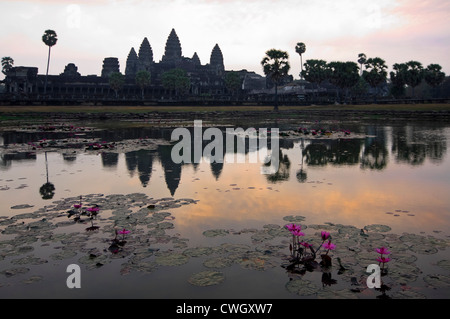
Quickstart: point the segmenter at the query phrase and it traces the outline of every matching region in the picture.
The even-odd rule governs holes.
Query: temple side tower
[[[135,77],[137,72],[139,69],[139,60],[136,52],[134,48],[131,48],[131,49],[126,62],[126,66],[125,75],[128,77],[133,78]]]
[[[148,40],[146,36],[141,44],[139,51],[139,55],[140,69],[150,71],[150,69],[153,63],[153,54],[152,49]]]
[[[210,65],[211,71],[215,73],[217,75],[221,75],[223,74],[225,69],[224,67],[223,56],[220,47],[216,44],[213,49],[211,54],[210,61]]]

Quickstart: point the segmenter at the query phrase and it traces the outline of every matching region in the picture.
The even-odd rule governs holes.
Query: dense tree
[[[384,60],[378,57],[374,58],[370,58],[364,63],[366,70],[364,70],[362,76],[364,79],[371,87],[376,89],[375,99],[378,93],[378,89],[379,85],[385,83],[387,76],[387,70],[386,72],[387,67]]]
[[[300,42],[296,44],[295,50],[300,56],[301,67],[300,78],[301,80],[303,77],[303,69],[302,54],[306,52],[306,45],[302,42]]]
[[[8,75],[7,74],[11,68],[12,68],[14,64],[14,60],[10,57],[3,57],[1,61],[2,68],[2,72],[4,75]]]
[[[110,74],[109,79],[109,84],[112,90],[113,89],[115,92],[116,98],[118,98],[118,91],[121,90],[125,82],[125,78],[124,75],[119,72],[114,72]]]
[[[425,70],[424,77],[424,78],[427,84],[428,84],[434,88],[441,84],[444,81],[445,77],[445,73],[441,71],[442,67],[438,64],[430,64],[430,66],[429,64]]]
[[[44,93],[46,93],[47,86],[47,82],[49,67],[50,60],[51,48],[55,45],[56,45],[58,38],[57,40],[57,35],[55,31],[53,30],[46,30],[43,35],[42,37],[42,41],[49,47],[48,58],[47,67],[46,76],[45,80]]]
[[[184,94],[189,91],[191,84],[190,80],[185,70],[179,68],[175,68],[166,72],[162,74],[162,84],[164,88],[168,90],[175,91],[176,97],[180,94]]]
[[[406,71],[406,84],[412,88],[412,96],[414,99],[415,95],[415,87],[419,85],[422,81],[424,76],[424,72],[423,67],[421,63],[416,61],[410,61],[406,63],[407,68]]]
[[[404,63],[397,63],[393,65],[393,71],[390,72],[390,78],[392,85],[391,90],[391,94],[395,97],[399,97],[403,96],[405,92],[406,78],[407,65]]]
[[[232,92],[232,95],[235,95],[237,91],[241,88],[242,84],[242,81],[238,73],[234,71],[232,71],[225,74],[225,84],[226,88]]]
[[[302,77],[307,81],[315,84],[319,87],[325,80],[329,79],[330,75],[330,70],[325,60],[314,59],[310,59],[305,62],[304,67],[306,68],[302,72]]]
[[[349,89],[358,83],[359,78],[360,78],[357,64],[354,62],[331,62],[327,65],[330,69],[330,82],[342,90],[345,90],[347,97],[348,93],[348,89]]]
[[[274,110],[278,111],[278,87],[280,80],[287,76],[290,69],[290,65],[288,60],[289,56],[287,52],[275,49],[271,49],[266,51],[266,55],[261,62],[264,72],[275,84],[275,101]]]
[[[151,83],[151,75],[149,71],[143,70],[141,70],[136,73],[136,75],[135,80],[137,85],[140,87],[141,91],[142,99],[144,99],[144,94],[145,88],[149,86]]]

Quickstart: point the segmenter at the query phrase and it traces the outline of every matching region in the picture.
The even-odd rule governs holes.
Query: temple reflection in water
[[[308,181],[308,170],[315,167],[338,166],[358,166],[362,170],[382,170],[388,167],[391,163],[407,165],[423,165],[427,159],[434,164],[442,162],[447,151],[447,140],[444,128],[409,126],[383,126],[369,125],[365,127],[367,138],[330,139],[307,136],[290,139],[282,139],[278,142],[280,147],[279,154],[280,164],[277,172],[266,176],[267,183],[278,183],[294,178],[300,183]],[[173,197],[180,183],[183,169],[188,165],[196,169],[199,165],[195,159],[189,164],[177,164],[172,161],[171,154],[172,145],[160,145],[156,150],[135,150],[123,154],[127,171],[131,178],[137,174],[142,187],[146,187],[153,178],[156,162],[161,165],[166,185]],[[13,161],[36,161],[37,155],[33,152],[9,152],[8,147],[18,143],[27,143],[46,138],[50,139],[65,138],[64,134],[48,133],[2,132],[1,139],[0,170],[9,170]],[[171,129],[155,129],[130,128],[121,130],[92,132],[90,137],[94,137],[109,141],[144,138],[162,138],[170,141]],[[104,152],[100,154],[102,166],[108,169],[114,169],[118,164],[121,154],[112,152]],[[228,149],[224,146],[223,152],[224,160],[220,163],[208,163],[214,180],[220,180],[224,167],[227,163],[226,158]],[[77,160],[77,154],[63,153],[64,162],[70,163]],[[244,154],[239,155],[248,157],[249,149],[249,143],[245,142]],[[203,141],[204,147],[209,141]],[[234,153],[239,151],[235,146]]]

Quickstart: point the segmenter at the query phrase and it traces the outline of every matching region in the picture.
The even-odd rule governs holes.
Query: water
[[[288,224],[286,216],[304,216],[306,238],[313,238],[328,226],[336,239],[340,236],[338,224],[352,226],[359,230],[368,225],[388,225],[391,231],[376,233],[380,240],[371,241],[371,245],[389,243],[391,234],[399,244],[398,238],[405,233],[443,241],[444,246],[431,253],[417,250],[415,242],[400,242],[410,248],[392,249],[392,256],[413,256],[418,259],[412,264],[421,272],[414,278],[384,278],[393,289],[387,294],[398,298],[402,291],[412,291],[428,298],[449,297],[449,269],[436,264],[449,259],[450,197],[450,162],[447,151],[450,143],[450,125],[435,123],[359,123],[330,122],[319,124],[335,131],[331,136],[291,134],[280,141],[281,163],[277,174],[261,175],[262,163],[253,163],[249,160],[252,150],[237,155],[244,163],[228,162],[222,163],[174,164],[171,159],[170,128],[131,127],[103,130],[87,130],[74,136],[72,132],[2,132],[0,138],[3,152],[0,159],[1,260],[0,271],[22,267],[28,269],[18,274],[0,274],[0,296],[16,298],[78,297],[103,298],[317,298],[318,294],[294,293],[288,289],[290,281],[299,279],[282,268],[289,251],[290,236],[269,236],[267,230]],[[144,211],[148,218],[155,212],[146,205],[153,201],[158,205],[167,201],[169,206],[155,211],[169,213],[164,220],[168,229],[140,223],[141,219],[109,219],[117,213],[117,206],[104,208],[93,223],[101,228],[95,232],[86,232],[90,222],[68,225],[67,212],[79,196],[91,204],[101,201],[111,195],[127,195],[120,199],[129,210],[125,215]],[[152,138],[166,142],[145,150],[119,148],[115,151],[78,150],[38,151],[30,149],[29,144],[37,141],[76,138],[80,141],[95,138],[107,142],[131,141],[124,145]],[[310,281],[317,286],[317,291],[347,292],[353,288],[350,279],[355,276],[364,287],[366,261],[359,260],[348,275],[339,275],[335,260],[332,274],[337,283],[326,288],[321,283],[321,270],[308,273],[301,279]],[[23,237],[25,230],[15,231],[12,226],[36,222],[43,219],[55,226],[20,243],[10,242]],[[120,255],[114,255],[108,249],[114,236],[113,223],[132,229]],[[192,275],[204,271],[216,271],[225,277],[220,283],[205,287],[191,283]],[[82,266],[82,289],[70,289],[66,287],[67,266],[74,263]],[[231,255],[236,259],[226,266],[206,267],[204,262],[212,258]],[[158,256],[165,253],[187,257],[175,265],[164,264]],[[360,293],[352,292],[351,297],[374,298],[381,294],[373,289],[362,289]],[[213,249],[201,255],[189,255],[186,249],[206,247]],[[427,281],[432,274],[440,274],[441,287],[430,286]],[[51,182],[50,199],[43,199],[41,186]],[[75,255],[55,259],[55,253],[67,250],[67,245]],[[358,254],[373,252],[373,247],[362,243]],[[347,257],[348,248],[335,251],[333,257]],[[298,128],[298,123],[283,123],[280,130]],[[97,266],[84,263],[79,259],[91,255]],[[226,232],[213,237],[203,234],[210,229]],[[310,129],[319,128],[317,122],[302,124]],[[33,217],[22,215],[11,224],[11,217],[32,212]],[[170,202],[179,199],[191,200],[180,205]],[[74,234],[72,240],[58,236],[65,234]],[[27,256],[41,259],[24,261],[20,258]],[[350,135],[342,135],[341,129],[351,130]],[[259,123],[271,129],[276,124]],[[246,245],[243,253],[239,249],[240,245]],[[143,268],[132,268],[141,262]],[[270,237],[255,237],[262,234]],[[141,255],[143,250],[150,255]]]

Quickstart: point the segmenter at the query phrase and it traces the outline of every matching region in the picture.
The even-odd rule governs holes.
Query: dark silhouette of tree
[[[306,45],[302,42],[300,42],[296,44],[295,50],[300,56],[301,65],[300,78],[301,80],[303,77],[303,69],[302,54],[305,53],[306,49]]]
[[[232,92],[232,96],[235,96],[237,91],[241,88],[242,84],[242,81],[238,73],[234,71],[230,71],[232,72],[228,72],[225,76],[225,84],[226,88]]]
[[[423,67],[421,63],[416,61],[410,61],[406,63],[407,68],[406,73],[406,84],[412,88],[412,96],[414,99],[415,95],[415,87],[419,85],[422,81],[424,77],[424,72]]]
[[[363,67],[367,60],[366,55],[364,53],[360,53],[358,56],[358,62],[360,65],[360,74],[362,77],[363,71]]]
[[[2,73],[5,75],[7,75],[9,71],[10,71],[14,64],[14,60],[10,57],[3,57],[1,61],[2,69]]]
[[[305,69],[302,71],[302,75],[305,80],[312,83],[316,84],[319,89],[320,85],[326,80],[330,78],[330,70],[328,66],[326,61],[322,60],[314,59],[308,59],[304,65]]]
[[[428,65],[424,72],[424,79],[427,84],[431,86],[434,92],[435,95],[436,93],[436,88],[444,82],[446,74],[440,70],[443,68],[438,64],[431,64],[429,65]]]
[[[144,98],[144,94],[145,88],[149,86],[151,83],[151,76],[150,72],[145,70],[141,70],[136,73],[136,77],[135,78],[136,84],[140,87],[141,91],[141,96],[143,100]]]
[[[109,84],[112,90],[113,89],[114,90],[116,98],[118,98],[118,94],[119,90],[121,90],[125,82],[125,79],[123,75],[119,72],[114,72],[110,74],[109,79]]]
[[[366,70],[364,70],[362,76],[369,85],[376,90],[374,97],[375,101],[378,94],[378,89],[379,85],[385,83],[387,76],[387,70],[386,72],[387,67],[384,60],[378,57],[374,58],[370,58],[365,62]]]
[[[266,51],[266,55],[261,62],[264,72],[267,76],[271,78],[275,85],[275,101],[274,110],[278,112],[278,87],[280,80],[287,76],[290,68],[290,65],[288,61],[289,57],[288,53],[284,51],[273,49],[269,49],[271,50]]]
[[[44,93],[46,93],[49,68],[50,61],[51,49],[54,45],[56,45],[58,38],[57,40],[57,35],[55,31],[53,30],[46,30],[43,36],[42,37],[42,41],[49,47],[48,58],[46,76],[44,88]]]
[[[175,95],[177,96],[181,94],[184,94],[189,91],[191,84],[190,80],[185,70],[179,68],[175,68],[166,72],[162,74],[162,79],[161,77],[163,87],[168,90],[175,91]]]
[[[391,90],[391,94],[398,98],[399,97],[403,96],[405,92],[406,78],[407,65],[404,63],[397,63],[393,65],[393,71],[390,72],[390,78],[392,85]]]
[[[346,98],[348,95],[348,89],[352,87],[357,84],[359,79],[358,68],[357,64],[354,62],[330,62],[328,65],[330,69],[330,82],[342,90],[346,90]]]

